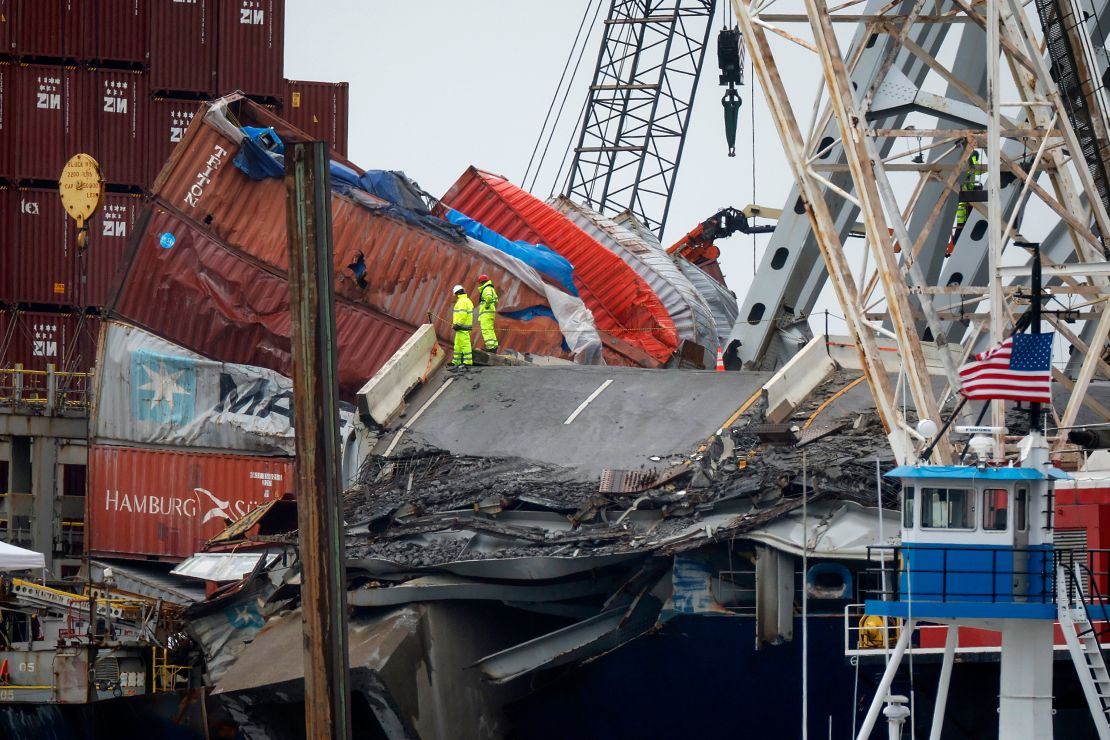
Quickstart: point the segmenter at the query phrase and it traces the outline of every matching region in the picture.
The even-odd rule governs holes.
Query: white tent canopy
[[[45,568],[45,559],[43,554],[22,548],[0,541],[0,570],[7,571],[15,571]]]

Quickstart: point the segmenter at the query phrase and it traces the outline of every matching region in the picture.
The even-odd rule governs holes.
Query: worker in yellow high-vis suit
[[[479,305],[479,321],[485,350],[495,354],[498,350],[499,344],[495,329],[495,322],[497,310],[498,294],[488,275],[483,274],[478,277]]]
[[[454,346],[453,365],[473,365],[471,338],[471,332],[473,324],[473,304],[462,285],[455,285],[453,291],[456,297],[453,312]]]

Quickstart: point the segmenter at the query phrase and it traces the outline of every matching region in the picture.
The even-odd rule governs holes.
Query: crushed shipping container
[[[476,289],[478,275],[488,273],[497,285],[500,297],[497,325],[501,347],[548,356],[571,357],[564,347],[563,314],[555,311],[550,297],[532,287],[520,266],[504,260],[491,261],[486,251],[437,218],[419,215],[349,186],[346,194],[332,191],[335,287],[337,296],[368,307],[414,327],[424,323],[430,311],[439,338],[449,344],[453,335],[450,311],[453,300],[451,288],[457,283]],[[281,178],[252,179],[233,164],[240,144],[226,137],[223,130],[238,131],[217,106],[191,125],[184,140],[157,179],[153,194],[165,207],[175,209],[232,248],[238,249],[283,275],[288,269],[285,184]],[[289,125],[250,101],[239,100],[234,117],[245,125],[276,128]],[[368,278],[361,285],[353,269],[360,261]],[[197,172],[204,172],[203,183],[198,184]]]
[[[292,124],[313,138],[328,141],[333,149],[345,157],[348,150],[349,83],[344,82],[333,83],[291,80],[284,80],[282,116]]]
[[[108,320],[102,334],[101,363],[96,380],[96,402],[91,419],[91,435],[96,443],[187,447],[192,450],[231,451],[261,455],[294,455],[292,380],[267,368],[214,361],[129,324]],[[354,406],[341,410],[342,425],[339,437],[346,438],[352,421]]]
[[[294,476],[292,461],[282,458],[237,456],[93,445],[88,452],[89,484],[86,506],[86,544],[89,555],[181,560],[201,550],[206,541],[220,532],[227,524],[259,505],[293,492]]]
[[[109,308],[111,315],[130,321],[195,352],[224,361],[265,367],[291,378],[289,283],[240,253],[230,250],[174,213],[155,205],[133,246],[135,250],[125,266],[121,289]],[[341,299],[336,306],[338,377],[340,395],[351,402],[359,389],[417,328]]]
[[[548,203],[601,244],[616,254],[649,284],[663,303],[675,324],[680,339],[689,340],[712,352],[718,343],[716,328],[712,312],[700,294],[676,265],[673,258],[662,249],[643,241],[635,233],[587,207],[573,202],[565,196],[556,196]]]
[[[672,319],[650,286],[618,257],[598,243],[564,216],[502,177],[470,167],[442,198],[443,203],[510,239],[545,244],[569,260],[574,266],[575,282],[587,306],[593,312],[599,332],[640,348],[657,363],[666,363],[677,349],[678,339]]]

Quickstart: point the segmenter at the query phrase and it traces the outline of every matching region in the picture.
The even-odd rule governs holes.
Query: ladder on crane
[[[1110,740],[1110,673],[1102,646],[1098,639],[1100,634],[1092,622],[1085,587],[1097,594],[1097,583],[1088,573],[1085,578],[1078,563],[1070,570],[1062,565],[1057,565],[1057,594],[1058,620],[1073,662],[1075,666],[1100,740]]]

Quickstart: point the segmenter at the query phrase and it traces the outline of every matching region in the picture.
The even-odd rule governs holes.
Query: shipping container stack
[[[94,366],[101,316],[149,188],[204,100],[238,90],[275,111],[289,104],[292,119],[312,135],[329,138],[338,151],[346,153],[347,83],[309,83],[284,80],[284,0],[0,0],[0,398],[10,396],[13,376],[2,371],[20,365],[25,369],[86,373]],[[76,228],[61,206],[56,183],[66,160],[83,151],[98,160],[108,191],[89,227],[88,248],[78,250]],[[32,459],[16,460],[23,448],[0,435],[0,496],[31,486],[30,477],[18,470]],[[5,505],[0,505],[0,540],[14,523]]]

